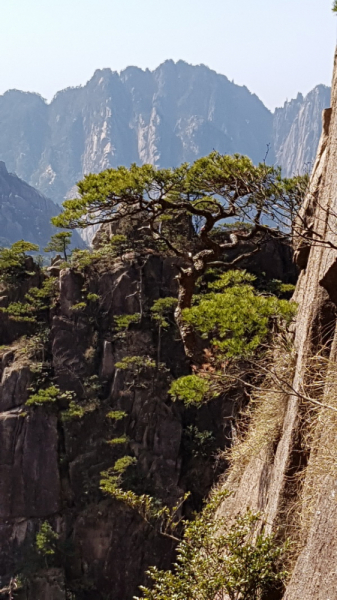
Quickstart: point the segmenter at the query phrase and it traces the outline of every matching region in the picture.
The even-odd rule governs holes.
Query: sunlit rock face
[[[152,72],[131,66],[119,74],[108,69],[97,70],[92,78],[84,87],[70,88],[58,93],[49,105],[37,94],[9,91],[0,97],[0,159],[5,161],[9,169],[48,196],[59,202],[76,193],[76,183],[86,173],[132,163],[152,163],[161,167],[175,166],[184,161],[191,161],[216,149],[223,153],[237,152],[249,155],[256,162],[263,160],[268,143],[272,145],[272,115],[259,99],[246,88],[239,86],[204,66],[191,66],[184,62],[167,61]]]
[[[321,113],[330,103],[330,88],[318,86],[304,98],[300,95],[272,113],[263,104],[256,95],[203,65],[192,66],[182,61],[175,62],[168,60],[153,71],[130,67],[119,73],[107,69],[97,70],[85,86],[61,90],[49,104],[37,94],[10,90],[0,97],[0,159],[6,162],[8,169],[57,202],[76,195],[76,184],[85,174],[123,165],[151,163],[159,167],[176,166],[185,161],[191,162],[215,149],[222,153],[240,153],[248,155],[256,164],[264,159],[267,153],[267,162],[281,164],[285,175],[309,170],[315,157],[321,130]]]
[[[322,129],[321,120],[322,111],[330,106],[331,89],[323,85],[318,85],[306,96],[298,95],[296,99],[286,102],[282,108],[277,108],[274,115],[273,128],[273,135],[274,151],[276,158],[276,163],[281,166],[284,176],[290,176],[311,172],[315,158]]]

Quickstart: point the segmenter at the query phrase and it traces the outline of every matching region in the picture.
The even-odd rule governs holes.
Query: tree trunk
[[[175,320],[178,327],[183,344],[186,356],[190,359],[193,364],[200,365],[203,363],[203,346],[200,338],[196,333],[193,327],[188,324],[183,320],[182,311],[186,308],[191,308],[192,300],[195,289],[196,282],[200,275],[200,273],[193,268],[189,268],[184,270],[180,273],[179,280],[178,304],[175,312]]]

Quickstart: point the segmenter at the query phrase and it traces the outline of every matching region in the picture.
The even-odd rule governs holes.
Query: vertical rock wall
[[[303,398],[306,394],[306,384],[311,375],[313,356],[321,354],[327,366],[326,374],[333,370],[336,363],[336,352],[337,248],[337,72],[335,59],[335,69],[332,92],[332,107],[323,113],[323,132],[307,198],[303,207],[301,217],[304,226],[309,226],[317,233],[316,238],[322,242],[308,246],[299,238],[297,253],[298,262],[302,269],[294,298],[299,305],[294,340],[294,371],[292,386],[297,393],[283,395],[279,436],[269,442],[267,438],[257,454],[253,454],[238,482],[234,485],[230,478],[225,485],[232,485],[234,492],[233,499],[222,507],[222,511],[232,514],[249,506],[262,512],[269,530],[276,526],[285,527],[287,534],[295,537],[297,544],[297,555],[284,600],[331,600],[337,598],[337,473],[333,464],[328,465],[325,456],[337,442],[337,427],[333,427],[336,414],[332,409],[315,406]],[[323,404],[333,405],[337,391],[331,383],[335,379],[327,376],[327,383],[316,399]],[[294,513],[293,501],[296,501],[296,518],[292,517],[292,529],[286,528],[290,512]],[[309,485],[311,491],[310,512],[305,504]],[[319,470],[312,465],[320,463],[320,455],[325,466]],[[309,432],[311,445],[305,446]],[[329,437],[325,433],[329,422]]]

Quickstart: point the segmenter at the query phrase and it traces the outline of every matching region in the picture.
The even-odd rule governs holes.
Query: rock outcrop
[[[1,350],[0,416],[0,587],[5,587],[16,573],[21,573],[26,584],[17,597],[23,600],[64,600],[70,597],[92,600],[100,598],[131,599],[145,579],[145,571],[150,564],[168,568],[174,556],[174,542],[161,536],[134,511],[100,492],[101,473],[113,466],[117,459],[130,454],[138,460],[131,484],[140,492],[150,493],[172,506],[188,488],[193,492],[189,510],[198,508],[213,483],[217,467],[213,458],[195,458],[186,448],[186,427],[190,424],[212,431],[214,448],[225,448],[231,435],[231,417],[236,411],[234,399],[222,397],[210,407],[188,411],[170,400],[168,387],[172,378],[188,372],[182,345],[173,327],[162,334],[161,359],[168,367],[158,378],[150,367],[138,379],[116,365],[126,354],[157,357],[158,349],[157,329],[148,317],[142,326],[133,326],[126,338],[116,336],[114,317],[140,312],[140,300],[144,311],[149,310],[154,300],[162,296],[176,294],[176,269],[174,260],[151,255],[139,265],[136,259],[117,263],[101,272],[92,273],[87,291],[100,297],[96,307],[78,311],[71,308],[83,301],[84,280],[81,274],[68,270],[61,271],[59,282],[59,299],[50,316],[51,333],[45,349],[48,373],[39,370],[39,363],[30,358],[31,348],[16,325],[0,313],[3,338],[13,343]],[[25,403],[32,389],[39,389],[46,376],[53,379],[62,391],[76,393],[76,405],[82,406],[83,413],[61,417],[68,404],[27,407]],[[60,557],[38,557],[35,544],[36,534],[46,520],[57,533],[62,547]],[[107,417],[110,411],[123,411],[124,418],[116,421]],[[115,444],[108,441],[124,436],[126,441]]]
[[[278,401],[274,405],[273,419],[265,420],[260,428],[260,437],[251,435],[249,451],[242,470],[234,471],[225,484],[233,487],[233,499],[223,505],[222,511],[230,516],[249,506],[262,512],[268,530],[279,527],[284,537],[289,536],[294,545],[291,567],[291,575],[283,600],[319,600],[336,598],[337,582],[336,559],[337,555],[336,454],[337,432],[336,409],[336,334],[337,234],[335,226],[337,207],[336,199],[337,179],[336,171],[337,149],[337,61],[336,57],[332,93],[332,108],[325,112],[323,133],[311,181],[310,189],[302,210],[301,221],[308,234],[305,261],[303,251],[303,240],[299,239],[299,256],[302,269],[294,298],[298,305],[298,313],[291,356],[294,363],[282,364],[276,354],[273,372],[281,372],[282,384],[279,389]],[[268,414],[270,396],[260,401],[265,403],[265,410],[253,417],[250,431],[257,430],[258,419]]]
[[[177,296],[177,260],[146,249],[139,257],[133,253],[109,260],[90,270],[65,269],[60,271],[58,296],[48,315],[44,315],[46,328],[41,336],[25,336],[33,325],[12,321],[0,311],[0,333],[2,344],[0,356],[0,589],[10,585],[18,573],[24,586],[13,596],[21,600],[106,600],[130,600],[146,580],[145,570],[151,565],[168,569],[175,557],[175,543],[139,516],[137,512],[101,491],[100,481],[117,460],[127,456],[136,459],[126,483],[136,494],[147,493],[171,507],[189,490],[191,495],[184,508],[186,516],[200,509],[214,482],[227,463],[216,455],[231,444],[233,423],[243,398],[241,388],[234,388],[199,408],[173,403],[168,392],[171,381],[191,371],[172,316],[168,327],[160,332],[149,311],[156,299]],[[271,278],[276,276],[289,282],[295,277],[289,249],[275,242],[248,267]],[[5,295],[4,304],[22,299],[31,286],[40,286],[45,276],[38,267],[27,264],[26,278]],[[36,547],[36,536],[46,521],[58,537],[58,551],[40,556]],[[30,395],[52,384],[60,388],[58,401],[27,406]],[[142,319],[123,330],[116,329],[116,317],[142,313]],[[123,367],[123,358],[141,356],[141,365],[134,370]]]

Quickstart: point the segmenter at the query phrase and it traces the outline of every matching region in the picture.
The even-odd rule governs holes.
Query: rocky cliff
[[[176,166],[185,161],[191,162],[215,149],[224,154],[240,153],[248,155],[254,162],[263,161],[269,144],[268,162],[281,164],[287,175],[308,169],[315,156],[321,127],[320,115],[322,108],[329,107],[329,90],[320,85],[304,99],[300,96],[272,114],[257,97],[245,87],[239,86],[204,66],[192,66],[182,61],[167,61],[152,72],[131,66],[119,74],[108,69],[98,70],[85,86],[63,90],[49,104],[36,94],[10,90],[0,97],[0,160],[5,161],[9,169],[58,203],[75,194],[77,182],[88,172],[99,172],[109,167],[149,162],[161,167]]]
[[[296,99],[286,102],[284,106],[275,110],[273,122],[273,140],[276,163],[282,166],[283,175],[289,177],[294,175],[312,171],[321,134],[321,112],[330,106],[331,89],[326,86],[321,85],[314,88],[305,98],[300,93]]]
[[[332,109],[325,111],[323,132],[313,173],[309,193],[303,207],[300,222],[302,231],[299,238],[297,255],[302,269],[294,298],[298,303],[298,314],[293,340],[287,351],[289,355],[285,364],[276,347],[273,364],[268,375],[270,379],[270,390],[261,394],[246,437],[237,447],[233,457],[233,471],[224,485],[232,487],[233,499],[224,504],[222,509],[229,518],[248,505],[262,512],[268,529],[278,528],[280,537],[289,537],[293,543],[289,567],[290,576],[283,600],[321,600],[336,597],[337,582],[336,563],[337,550],[336,511],[336,445],[337,437],[336,414],[336,313],[337,241],[335,223],[336,214],[337,100],[337,62],[336,59],[332,93]]]
[[[56,279],[48,279],[28,256],[19,280],[6,288],[1,284],[1,307],[6,309],[12,301],[24,301],[26,293],[37,287],[41,290],[46,282],[54,287],[50,310],[42,309],[39,324],[12,321],[6,312],[0,311],[1,346],[0,353],[0,596],[11,597],[11,587],[20,584],[13,597],[23,600],[130,600],[146,580],[145,571],[150,564],[168,568],[174,559],[175,543],[123,503],[111,498],[100,489],[100,481],[119,459],[132,456],[136,463],[128,476],[127,486],[138,494],[147,493],[171,506],[189,489],[191,495],[184,509],[186,514],[199,509],[217,477],[226,466],[226,460],[217,458],[219,452],[231,444],[234,419],[244,398],[240,387],[223,393],[211,403],[198,408],[172,403],[168,390],[171,380],[190,372],[172,314],[166,330],[159,331],[150,311],[155,299],[177,296],[177,260],[149,250],[141,255],[130,254],[110,261],[102,256],[101,262],[61,270],[56,262],[49,271]],[[252,269],[287,281],[294,276],[288,247],[270,244],[266,253],[254,258]],[[124,327],[118,327],[118,319],[137,314],[137,319]],[[37,535],[42,532],[44,553],[37,552]],[[141,362],[129,367],[126,359],[141,356]],[[58,390],[56,395],[47,397],[52,384]]]
[[[199,411],[185,411],[170,401],[168,391],[169,379],[187,371],[183,349],[172,326],[164,335],[161,358],[169,368],[159,374],[150,366],[137,378],[114,366],[128,353],[157,357],[157,331],[146,318],[123,337],[116,334],[115,318],[124,314],[132,314],[140,310],[139,282],[142,281],[141,303],[143,312],[162,294],[176,294],[175,263],[153,255],[140,265],[135,261],[118,264],[90,277],[90,291],[100,298],[98,306],[76,312],[71,308],[83,300],[84,276],[69,270],[60,271],[58,301],[47,320],[50,329],[49,340],[43,342],[44,354],[41,364],[41,340],[21,338],[22,333],[29,333],[26,323],[17,325],[1,314],[2,340],[10,344],[1,350],[0,423],[0,466],[1,482],[0,505],[0,579],[4,587],[18,571],[25,583],[19,597],[35,600],[131,598],[144,578],[146,567],[153,564],[168,568],[174,556],[172,541],[162,537],[133,511],[103,494],[99,489],[101,473],[112,466],[117,459],[131,453],[139,461],[129,483],[139,492],[150,493],[172,505],[186,488],[194,491],[190,508],[198,507],[214,480],[216,466],[213,459],[193,453],[193,440],[188,437],[188,426],[213,431],[210,449],[227,445],[231,430],[229,418],[235,410],[233,400],[223,398],[213,406]],[[61,390],[74,393],[81,413],[65,410],[68,403],[24,406],[32,390],[50,385],[52,380]],[[39,561],[35,544],[36,535],[45,521],[49,522],[61,542],[60,554]],[[33,285],[39,285],[36,276],[30,275],[18,300]],[[125,416],[120,420],[109,417],[112,410]],[[125,436],[125,440],[114,444],[109,440]]]

